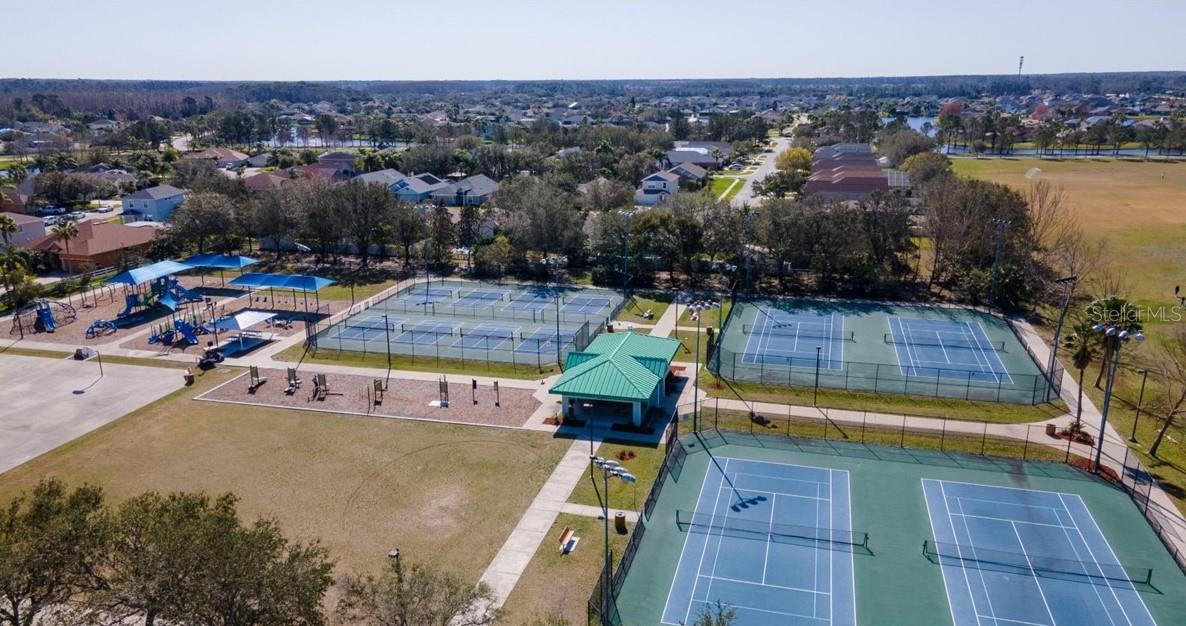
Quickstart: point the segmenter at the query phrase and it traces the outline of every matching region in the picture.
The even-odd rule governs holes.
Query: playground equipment
[[[205,296],[193,290],[188,289],[182,286],[176,278],[166,276],[158,279],[152,285],[151,290],[154,295],[160,298],[162,303],[172,302],[174,304],[170,308],[175,309],[177,304],[182,303],[197,302],[201,302],[205,300]]]
[[[174,328],[176,331],[185,342],[190,345],[197,345],[199,341],[195,327],[184,320],[179,319],[174,322]]]
[[[133,315],[137,310],[145,306],[139,293],[127,293],[125,296],[125,309],[117,314],[117,318],[121,318]]]
[[[29,304],[17,311],[14,315],[10,334],[19,334],[23,336],[26,331],[38,333],[42,332],[53,333],[57,328],[74,322],[76,318],[76,309],[67,303],[53,301],[42,299]]]
[[[85,334],[86,338],[91,339],[103,335],[108,335],[117,331],[117,327],[114,323],[107,320],[100,319],[96,319],[87,329]]]

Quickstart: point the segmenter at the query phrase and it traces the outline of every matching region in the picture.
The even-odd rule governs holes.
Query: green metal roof
[[[662,384],[670,365],[680,345],[679,340],[625,332],[600,334],[583,352],[572,352],[567,357],[565,374],[549,389],[551,393],[609,400],[630,401],[645,401],[651,397],[657,385]]]

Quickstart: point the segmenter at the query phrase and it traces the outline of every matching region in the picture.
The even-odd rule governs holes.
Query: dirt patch
[[[440,396],[437,382],[393,377],[388,382],[381,402],[375,402],[372,377],[328,373],[326,378],[330,393],[322,399],[313,399],[315,369],[299,371],[301,386],[292,393],[286,393],[286,371],[274,369],[260,370],[260,375],[269,379],[252,393],[248,388],[250,381],[246,375],[203,395],[202,399],[232,401],[297,409],[308,409],[367,414],[383,417],[404,417],[429,420],[512,427],[521,427],[540,405],[531,390],[503,387],[499,391],[499,405],[495,406],[495,393],[492,386],[478,385],[475,405],[469,383],[449,383],[449,407],[439,408],[428,405]]]

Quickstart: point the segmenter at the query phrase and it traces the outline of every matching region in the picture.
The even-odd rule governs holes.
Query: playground
[[[291,374],[284,369],[258,369],[255,381],[250,371],[197,397],[203,400],[280,408],[325,411],[339,413],[506,427],[521,427],[543,404],[534,397],[535,388],[503,386],[496,388],[482,383],[473,389],[468,377],[454,376],[447,378],[448,394],[442,394],[439,380],[430,377],[420,378],[393,377],[389,379],[324,372],[325,390],[321,389],[314,366]],[[433,401],[439,403],[443,397],[448,399],[446,406],[432,406]],[[290,377],[294,374],[299,382],[293,386]]]

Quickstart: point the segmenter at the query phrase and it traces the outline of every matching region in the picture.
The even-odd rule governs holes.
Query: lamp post
[[[604,572],[601,622],[603,626],[610,626],[609,614],[611,591],[611,557],[609,545],[609,525],[608,480],[612,475],[627,484],[636,483],[636,477],[615,461],[596,456],[590,456],[591,463],[602,470],[603,480],[603,492],[602,507],[604,526]]]
[[[818,394],[822,346],[818,345],[816,347],[815,376],[814,378],[813,401],[813,406],[818,406]]]
[[[1064,298],[1055,330],[1047,370],[1047,384],[1046,401],[1050,401],[1052,396],[1054,384],[1054,372],[1057,352],[1059,345],[1061,332],[1070,301],[1077,283],[1078,277],[1074,275],[1055,280],[1055,282],[1064,286]]]
[[[382,317],[384,321],[385,339],[387,362],[387,379],[384,388],[386,389],[387,385],[389,382],[392,364],[391,363],[391,342],[390,333],[391,327],[387,313],[383,313]]]
[[[1095,458],[1093,465],[1093,473],[1099,473],[1109,411],[1113,395],[1114,383],[1123,344],[1130,340],[1135,340],[1139,343],[1145,339],[1141,331],[1132,331],[1114,326],[1110,324],[1098,324],[1092,327],[1093,331],[1104,335],[1104,342],[1113,341],[1114,345],[1105,392],[1103,408],[1101,414],[1101,421]]]
[[[1136,433],[1143,402],[1143,396],[1145,391],[1148,372],[1147,368],[1138,371],[1142,376],[1142,380],[1140,388],[1138,401],[1131,434],[1130,439],[1131,442],[1137,442]]]
[[[990,309],[996,307],[996,297],[1000,258],[1003,236],[1005,230],[1011,222],[1009,220],[1001,218],[995,218],[992,222],[996,232],[994,248],[994,259],[991,278],[989,305]]]

